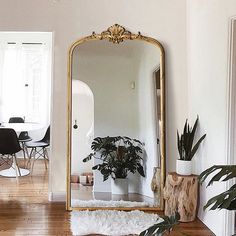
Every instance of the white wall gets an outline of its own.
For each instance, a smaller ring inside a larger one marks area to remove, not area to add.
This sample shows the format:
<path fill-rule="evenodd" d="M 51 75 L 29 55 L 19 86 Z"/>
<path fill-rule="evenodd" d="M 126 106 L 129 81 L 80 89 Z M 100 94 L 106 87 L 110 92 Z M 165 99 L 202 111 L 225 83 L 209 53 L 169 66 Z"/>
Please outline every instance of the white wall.
<path fill-rule="evenodd" d="M 129 58 L 115 55 L 86 55 L 86 51 L 85 53 L 79 53 L 78 66 L 78 78 L 90 87 L 94 95 L 95 110 L 94 133 L 95 137 L 99 136 L 102 137 L 108 136 L 127 135 L 133 137 L 138 137 L 138 118 L 137 95 L 136 89 L 131 89 L 131 83 L 136 80 L 136 70 L 133 69 L 132 62 Z"/>
<path fill-rule="evenodd" d="M 56 194 L 61 192 L 64 193 L 66 186 L 66 164 L 67 104 L 67 54 L 69 46 L 72 42 L 79 38 L 92 33 L 92 31 L 100 32 L 116 22 L 125 26 L 133 32 L 141 31 L 145 35 L 152 36 L 162 42 L 166 52 L 167 105 L 167 165 L 169 170 L 175 170 L 175 160 L 177 156 L 175 129 L 180 126 L 187 115 L 187 98 L 186 65 L 186 0 L 152 0 L 148 1 L 136 0 L 102 0 L 98 1 L 76 0 L 63 0 L 59 1 L 37 0 L 0 0 L 0 31 L 50 31 L 54 32 L 54 72 L 53 87 L 52 130 L 53 141 L 52 139 L 51 174 L 52 174 L 50 191 Z"/>
<path fill-rule="evenodd" d="M 228 82 L 227 73 L 229 50 L 228 52 L 229 18 L 236 15 L 236 4 L 234 0 L 229 0 L 225 1 L 219 0 L 192 0 L 187 3 L 188 41 L 189 101 L 189 112 L 192 122 L 199 114 L 200 120 L 200 125 L 199 134 L 207 133 L 206 139 L 200 150 L 195 157 L 195 172 L 199 173 L 205 169 L 215 164 L 227 164 L 227 142 L 227 114 Z M 199 217 L 218 236 L 225 235 L 224 227 L 227 227 L 224 218 L 224 211 L 209 211 L 203 212 L 202 207 L 209 198 L 224 190 L 224 184 L 216 184 L 206 190 L 204 184 L 200 191 L 200 196 Z"/>
<path fill-rule="evenodd" d="M 139 119 L 139 126 L 140 138 L 145 144 L 145 149 L 146 155 L 144 159 L 146 162 L 146 174 L 145 178 L 141 178 L 141 193 L 149 197 L 153 197 L 153 193 L 150 186 L 153 176 L 153 167 L 160 167 L 159 162 L 160 158 L 160 154 L 159 149 L 157 143 L 157 137 L 158 139 L 157 130 L 158 119 L 156 116 L 156 97 L 155 89 L 154 72 L 160 65 L 160 50 L 152 45 L 147 43 L 143 45 L 143 49 L 139 56 L 139 66 L 138 87 L 137 85 L 138 91 Z"/>

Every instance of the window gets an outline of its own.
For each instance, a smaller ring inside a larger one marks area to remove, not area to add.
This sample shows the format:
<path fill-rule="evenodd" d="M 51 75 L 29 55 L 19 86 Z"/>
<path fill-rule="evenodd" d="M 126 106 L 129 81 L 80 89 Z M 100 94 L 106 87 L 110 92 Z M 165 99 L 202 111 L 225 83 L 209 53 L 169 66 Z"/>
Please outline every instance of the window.
<path fill-rule="evenodd" d="M 27 122 L 35 122 L 47 125 L 50 119 L 50 79 L 51 73 L 50 52 L 50 48 L 46 42 L 40 43 L 20 41 L 15 42 L 1 42 L 0 51 L 0 122 L 8 122 L 9 117 L 16 116 L 24 117 Z"/>

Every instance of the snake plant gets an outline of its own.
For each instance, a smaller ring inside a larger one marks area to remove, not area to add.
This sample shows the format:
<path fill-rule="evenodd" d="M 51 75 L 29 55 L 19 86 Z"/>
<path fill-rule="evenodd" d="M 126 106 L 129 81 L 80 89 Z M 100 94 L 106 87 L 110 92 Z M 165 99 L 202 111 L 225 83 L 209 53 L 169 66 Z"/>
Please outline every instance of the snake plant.
<path fill-rule="evenodd" d="M 201 143 L 204 139 L 206 136 L 206 134 L 205 134 L 197 141 L 195 145 L 193 145 L 195 133 L 198 125 L 198 116 L 194 124 L 193 128 L 188 124 L 188 120 L 186 120 L 183 131 L 184 132 L 180 135 L 178 131 L 177 132 L 177 143 L 179 155 L 179 159 L 182 160 L 188 161 L 192 160 L 193 157 L 197 151 Z"/>

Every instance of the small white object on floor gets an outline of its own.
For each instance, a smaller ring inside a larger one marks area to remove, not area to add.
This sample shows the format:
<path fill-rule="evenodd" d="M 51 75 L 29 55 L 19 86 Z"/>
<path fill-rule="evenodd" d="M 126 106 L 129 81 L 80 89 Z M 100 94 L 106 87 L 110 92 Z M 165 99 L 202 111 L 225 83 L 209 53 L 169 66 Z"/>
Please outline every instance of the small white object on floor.
<path fill-rule="evenodd" d="M 78 235 L 96 234 L 100 234 L 116 236 L 126 235 L 133 234 L 139 234 L 146 229 L 155 224 L 163 221 L 157 214 L 153 214 L 145 213 L 141 211 L 137 210 L 128 212 L 123 211 L 111 210 L 103 210 L 91 211 L 85 210 L 87 211 L 71 211 L 71 228 L 73 235 L 80 236 Z"/>
<path fill-rule="evenodd" d="M 82 184 L 86 184 L 87 182 L 87 176 L 83 176 L 81 174 L 79 178 L 80 180 L 81 185 Z"/>
<path fill-rule="evenodd" d="M 113 201 L 115 200 L 106 201 L 102 200 L 74 200 L 72 199 L 71 205 L 74 207 L 149 207 L 149 204 L 146 202 L 126 201 L 122 200 Z"/>

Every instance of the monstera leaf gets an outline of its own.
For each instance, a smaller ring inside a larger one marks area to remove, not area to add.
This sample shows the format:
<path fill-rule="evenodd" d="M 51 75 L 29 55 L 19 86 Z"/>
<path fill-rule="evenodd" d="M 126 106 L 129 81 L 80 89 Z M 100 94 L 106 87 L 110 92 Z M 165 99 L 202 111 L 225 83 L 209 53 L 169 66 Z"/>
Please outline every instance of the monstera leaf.
<path fill-rule="evenodd" d="M 231 179 L 236 177 L 236 165 L 216 165 L 209 168 L 200 174 L 199 179 L 201 184 L 205 181 L 208 176 L 214 174 L 212 173 L 216 172 L 216 174 L 212 176 L 207 186 L 207 187 L 213 184 L 214 182 L 219 181 L 227 181 Z M 220 209 L 235 210 L 236 210 L 236 184 L 234 184 L 230 189 L 210 199 L 204 207 L 204 209 L 210 207 L 210 210 Z"/>
<path fill-rule="evenodd" d="M 163 219 L 163 221 L 159 223 L 155 224 L 147 229 L 145 231 L 141 232 L 139 236 L 158 236 L 165 232 L 170 232 L 173 228 L 175 225 L 179 224 L 180 215 L 176 211 L 176 214 L 172 216 L 168 217 L 168 216 L 159 217 Z"/>
<path fill-rule="evenodd" d="M 118 136 L 112 137 L 108 136 L 106 137 L 98 137 L 94 139 L 92 143 L 91 148 L 93 152 L 83 159 L 83 162 L 87 162 L 94 158 L 100 160 L 98 163 L 102 163 L 95 165 L 92 169 L 100 171 L 103 176 L 103 180 L 106 181 L 110 176 L 114 179 L 119 178 L 127 178 L 129 173 L 134 173 L 138 172 L 141 176 L 145 177 L 143 165 L 143 158 L 142 158 L 144 150 L 143 149 L 143 144 L 139 140 L 130 138 L 125 136 Z"/>

